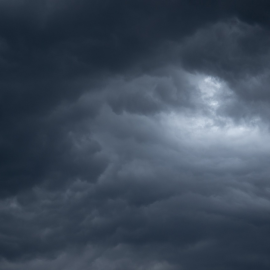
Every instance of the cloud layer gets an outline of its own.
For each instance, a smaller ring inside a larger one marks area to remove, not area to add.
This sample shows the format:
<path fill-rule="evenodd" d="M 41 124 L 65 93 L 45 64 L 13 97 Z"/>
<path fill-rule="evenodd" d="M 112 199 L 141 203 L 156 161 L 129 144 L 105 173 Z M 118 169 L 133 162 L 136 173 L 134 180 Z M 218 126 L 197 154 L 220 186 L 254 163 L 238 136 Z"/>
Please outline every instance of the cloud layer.
<path fill-rule="evenodd" d="M 72 1 L 0 1 L 0 125 L 0 268 L 6 270 L 42 269 L 102 270 L 135 270 L 256 269 L 260 270 L 269 269 L 270 200 L 269 163 L 270 159 L 269 104 L 269 20 L 267 14 L 270 5 L 264 0 L 256 1 L 256 5 L 251 1 L 150 1 Z"/>

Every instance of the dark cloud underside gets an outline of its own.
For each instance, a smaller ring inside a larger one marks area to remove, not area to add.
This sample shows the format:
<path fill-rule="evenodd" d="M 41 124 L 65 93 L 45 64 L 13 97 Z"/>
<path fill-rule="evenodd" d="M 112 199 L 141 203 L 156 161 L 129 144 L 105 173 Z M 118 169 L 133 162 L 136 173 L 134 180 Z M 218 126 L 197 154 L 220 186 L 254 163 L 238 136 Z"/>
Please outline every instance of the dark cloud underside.
<path fill-rule="evenodd" d="M 0 0 L 0 270 L 41 270 L 45 269 L 96 270 L 186 270 L 205 269 L 209 270 L 269 269 L 270 234 L 269 167 L 270 155 L 269 108 L 270 98 L 269 87 L 270 77 L 269 2 L 265 1 L 131 0 L 74 1 L 70 0 L 45 1 Z"/>

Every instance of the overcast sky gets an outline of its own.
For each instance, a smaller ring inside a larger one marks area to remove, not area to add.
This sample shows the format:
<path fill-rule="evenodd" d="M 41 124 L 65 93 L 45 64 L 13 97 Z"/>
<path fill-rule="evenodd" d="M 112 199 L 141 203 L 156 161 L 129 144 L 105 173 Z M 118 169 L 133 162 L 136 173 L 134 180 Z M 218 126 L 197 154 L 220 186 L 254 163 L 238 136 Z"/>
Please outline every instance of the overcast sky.
<path fill-rule="evenodd" d="M 255 270 L 270 269 L 270 28 L 270 2 L 265 0 L 17 0 L 0 0 L 0 270 Z"/>

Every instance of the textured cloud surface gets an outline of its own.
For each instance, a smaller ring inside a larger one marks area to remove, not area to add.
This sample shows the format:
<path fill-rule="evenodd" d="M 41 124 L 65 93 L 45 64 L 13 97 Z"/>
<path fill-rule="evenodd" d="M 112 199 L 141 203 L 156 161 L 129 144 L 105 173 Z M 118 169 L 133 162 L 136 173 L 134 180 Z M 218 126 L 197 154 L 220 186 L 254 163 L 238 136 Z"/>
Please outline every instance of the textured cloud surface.
<path fill-rule="evenodd" d="M 270 235 L 270 105 L 270 75 L 269 2 L 261 0 L 254 1 L 144 0 L 125 0 L 77 1 L 69 0 L 9 1 L 1 0 L 0 6 L 0 267 L 4 270 L 89 270 L 203 270 L 269 269 Z"/>

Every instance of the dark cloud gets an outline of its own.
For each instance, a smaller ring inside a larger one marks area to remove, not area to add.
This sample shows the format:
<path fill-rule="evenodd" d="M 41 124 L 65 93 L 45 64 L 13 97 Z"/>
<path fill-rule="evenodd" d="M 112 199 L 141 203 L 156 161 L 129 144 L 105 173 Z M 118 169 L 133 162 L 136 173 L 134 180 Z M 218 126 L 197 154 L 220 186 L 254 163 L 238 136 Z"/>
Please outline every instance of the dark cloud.
<path fill-rule="evenodd" d="M 118 270 L 125 269 L 159 270 L 228 269 L 269 269 L 269 186 L 269 162 L 270 158 L 269 137 L 269 25 L 267 1 L 181 1 L 175 0 L 141 1 L 108 0 L 100 1 L 36 1 L 2 1 L 0 6 L 0 268 L 5 270 L 32 269 Z"/>

